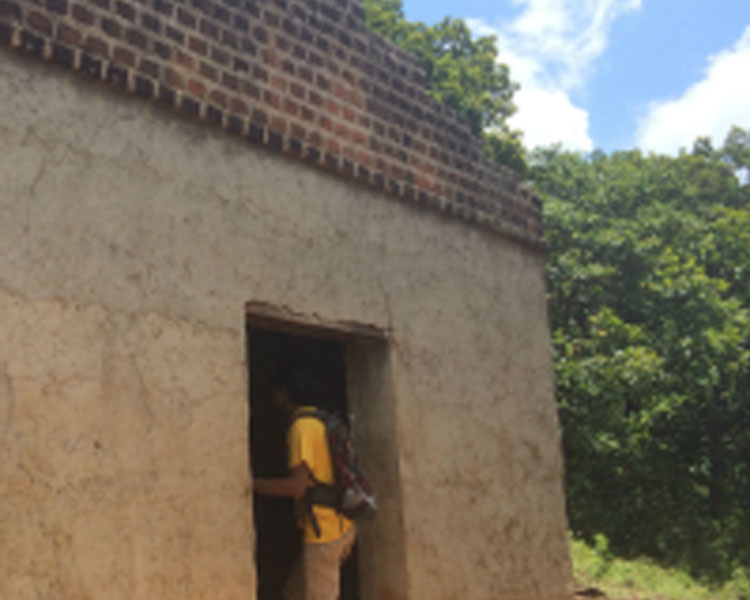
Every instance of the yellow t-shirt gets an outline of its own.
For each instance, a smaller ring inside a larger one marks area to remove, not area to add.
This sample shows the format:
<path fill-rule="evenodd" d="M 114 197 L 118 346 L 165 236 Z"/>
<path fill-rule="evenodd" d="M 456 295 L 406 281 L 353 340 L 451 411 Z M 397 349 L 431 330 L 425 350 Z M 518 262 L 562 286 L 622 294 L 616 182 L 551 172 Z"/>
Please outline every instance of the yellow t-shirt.
<path fill-rule="evenodd" d="M 295 419 L 287 434 L 288 453 L 290 469 L 304 462 L 315 478 L 322 483 L 334 483 L 334 473 L 324 424 L 319 418 L 303 416 Z M 325 543 L 338 539 L 352 527 L 353 522 L 330 507 L 314 505 L 313 509 L 322 535 L 316 536 L 312 523 L 307 515 L 303 502 L 297 504 L 298 521 L 304 532 L 304 542 L 309 543 Z M 301 407 L 297 412 L 315 409 L 312 407 Z M 308 485 L 315 485 L 311 480 Z"/>

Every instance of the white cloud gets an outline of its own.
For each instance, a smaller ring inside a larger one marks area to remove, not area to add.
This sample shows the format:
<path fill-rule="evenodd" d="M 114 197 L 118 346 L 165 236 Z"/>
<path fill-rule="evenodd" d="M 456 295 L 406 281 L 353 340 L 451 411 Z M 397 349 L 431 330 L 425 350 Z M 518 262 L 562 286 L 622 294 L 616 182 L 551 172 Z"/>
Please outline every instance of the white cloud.
<path fill-rule="evenodd" d="M 515 97 L 519 110 L 510 120 L 511 127 L 524 132 L 524 142 L 527 147 L 548 146 L 559 142 L 571 149 L 589 151 L 594 148 L 588 133 L 588 113 L 573 104 L 565 92 L 561 90 L 552 91 L 529 87 L 520 90 Z"/>
<path fill-rule="evenodd" d="M 476 33 L 497 35 L 501 61 L 509 65 L 512 78 L 521 84 L 521 89 L 514 97 L 519 110 L 510 121 L 511 126 L 525 132 L 524 140 L 527 146 L 546 145 L 559 142 L 568 149 L 588 151 L 594 147 L 588 131 L 588 112 L 574 104 L 570 98 L 571 92 L 582 89 L 590 76 L 595 60 L 605 51 L 611 25 L 617 18 L 641 7 L 641 0 L 513 0 L 523 8 L 521 14 L 509 24 L 496 28 L 476 20 L 468 20 Z"/>
<path fill-rule="evenodd" d="M 690 148 L 697 136 L 710 136 L 717 146 L 721 144 L 733 123 L 745 127 L 750 126 L 750 27 L 748 27 L 738 42 L 731 48 L 711 57 L 704 78 L 687 89 L 679 99 L 651 103 L 644 118 L 640 121 L 637 134 L 637 145 L 644 150 L 662 153 L 676 153 L 681 147 Z"/>

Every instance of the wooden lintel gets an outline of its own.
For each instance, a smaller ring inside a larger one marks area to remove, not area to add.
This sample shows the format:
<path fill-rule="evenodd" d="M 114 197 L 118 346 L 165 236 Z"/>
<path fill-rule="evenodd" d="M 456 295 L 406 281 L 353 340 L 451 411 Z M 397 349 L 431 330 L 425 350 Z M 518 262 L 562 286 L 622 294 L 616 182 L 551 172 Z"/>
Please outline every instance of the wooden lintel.
<path fill-rule="evenodd" d="M 343 341 L 359 340 L 384 341 L 388 339 L 389 335 L 387 330 L 371 324 L 367 324 L 349 320 L 330 320 L 323 318 L 316 314 L 302 314 L 285 307 L 281 307 L 260 301 L 251 301 L 246 303 L 245 307 L 247 324 L 252 327 L 282 331 L 287 333 L 335 339 Z"/>

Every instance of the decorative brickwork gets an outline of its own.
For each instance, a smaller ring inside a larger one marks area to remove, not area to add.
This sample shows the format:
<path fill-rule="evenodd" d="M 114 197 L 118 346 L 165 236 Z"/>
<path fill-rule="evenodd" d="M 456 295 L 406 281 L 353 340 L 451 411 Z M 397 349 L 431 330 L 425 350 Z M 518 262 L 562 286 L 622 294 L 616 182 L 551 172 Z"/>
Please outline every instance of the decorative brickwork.
<path fill-rule="evenodd" d="M 427 96 L 424 71 L 415 58 L 365 29 L 360 0 L 0 0 L 0 44 L 20 49 L 126 91 L 152 99 L 246 139 L 380 189 L 399 198 L 511 236 L 535 247 L 541 247 L 541 202 L 524 188 L 513 172 L 488 163 L 481 153 L 481 143 L 456 115 Z"/>

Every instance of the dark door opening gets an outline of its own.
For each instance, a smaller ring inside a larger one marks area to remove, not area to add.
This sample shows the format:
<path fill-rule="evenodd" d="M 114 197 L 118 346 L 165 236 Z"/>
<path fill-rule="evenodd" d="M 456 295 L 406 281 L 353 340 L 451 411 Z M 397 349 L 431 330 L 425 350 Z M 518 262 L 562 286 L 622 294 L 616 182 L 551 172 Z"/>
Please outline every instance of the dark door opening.
<path fill-rule="evenodd" d="M 257 328 L 248 325 L 247 332 L 250 383 L 249 388 L 250 415 L 250 452 L 255 476 L 268 477 L 283 476 L 287 473 L 286 454 L 286 418 L 271 405 L 269 382 L 276 367 L 281 364 L 292 362 L 313 370 L 327 387 L 329 402 L 320 408 L 335 411 L 347 419 L 345 345 L 338 341 Z M 256 558 L 258 581 L 258 600 L 280 600 L 284 583 L 301 549 L 300 533 L 295 522 L 292 501 L 256 495 L 254 501 L 254 517 L 257 540 Z M 341 600 L 360 600 L 357 545 L 342 569 Z"/>

